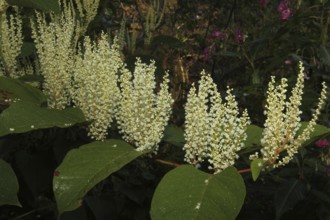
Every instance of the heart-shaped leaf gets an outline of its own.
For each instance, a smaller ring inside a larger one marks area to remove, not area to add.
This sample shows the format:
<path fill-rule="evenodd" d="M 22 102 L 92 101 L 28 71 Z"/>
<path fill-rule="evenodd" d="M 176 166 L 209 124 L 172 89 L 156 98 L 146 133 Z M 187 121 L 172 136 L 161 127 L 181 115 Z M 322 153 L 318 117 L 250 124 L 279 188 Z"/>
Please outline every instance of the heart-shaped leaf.
<path fill-rule="evenodd" d="M 183 165 L 178 167 L 166 174 L 158 186 L 152 199 L 151 212 L 151 216 L 153 220 L 180 220 L 184 219 L 195 220 L 215 219 L 228 220 L 235 219 L 239 212 L 243 204 L 245 196 L 245 186 L 241 176 L 234 167 L 230 167 L 220 173 L 214 175 L 203 172 L 190 165 Z"/>

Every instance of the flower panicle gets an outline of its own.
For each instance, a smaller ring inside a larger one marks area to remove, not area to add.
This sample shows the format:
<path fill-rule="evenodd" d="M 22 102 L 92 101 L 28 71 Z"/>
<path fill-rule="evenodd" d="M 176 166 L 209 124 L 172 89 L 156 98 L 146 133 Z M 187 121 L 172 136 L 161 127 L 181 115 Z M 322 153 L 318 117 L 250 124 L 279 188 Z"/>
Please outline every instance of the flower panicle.
<path fill-rule="evenodd" d="M 118 77 L 118 73 L 126 67 L 120 57 L 120 53 L 117 47 L 116 39 L 111 47 L 109 44 L 107 34 L 102 33 L 98 43 L 92 42 L 89 37 L 85 38 L 82 46 L 76 59 L 74 71 L 74 79 L 73 83 L 75 92 L 73 98 L 74 103 L 82 110 L 87 120 L 90 121 L 89 130 L 89 136 L 97 140 L 104 140 L 107 135 L 107 129 L 110 127 L 113 120 L 118 102 L 120 98 L 120 92 L 117 85 Z"/>
<path fill-rule="evenodd" d="M 272 77 L 268 87 L 267 96 L 267 102 L 265 114 L 267 118 L 264 126 L 263 135 L 261 142 L 262 147 L 260 156 L 263 159 L 265 167 L 270 167 L 275 168 L 287 164 L 298 151 L 298 148 L 306 141 L 310 138 L 310 135 L 313 131 L 317 120 L 326 99 L 326 87 L 325 83 L 322 83 L 322 89 L 318 104 L 316 109 L 312 116 L 311 120 L 301 134 L 297 135 L 298 131 L 301 127 L 301 120 L 300 116 L 302 112 L 300 109 L 302 99 L 304 84 L 304 68 L 301 61 L 299 64 L 299 72 L 295 86 L 291 92 L 291 96 L 287 99 L 286 95 L 287 91 L 287 79 L 283 78 L 281 80 L 281 84 L 275 87 L 275 78 Z M 250 156 L 250 159 L 254 159 L 259 157 L 258 153 Z"/>
<path fill-rule="evenodd" d="M 63 9 L 61 14 L 50 13 L 50 21 L 45 14 L 37 11 L 35 13 L 35 17 L 30 20 L 31 21 L 32 37 L 34 40 L 40 65 L 40 69 L 45 81 L 43 85 L 43 89 L 48 98 L 48 107 L 56 109 L 64 109 L 71 101 L 72 88 L 71 83 L 74 61 L 75 50 L 77 35 L 80 27 L 76 19 L 72 4 L 63 1 Z"/>
<path fill-rule="evenodd" d="M 7 17 L 6 13 L 1 14 L 1 20 L 0 29 L 1 27 L 0 35 L 1 47 L 0 54 L 1 52 L 2 63 L 4 71 L 2 71 L 4 76 L 8 76 L 13 78 L 17 78 L 21 76 L 18 71 L 17 65 L 18 67 L 17 56 L 21 53 L 21 49 L 23 44 L 22 21 L 22 17 L 20 11 L 17 7 L 13 7 L 13 12 Z M 6 5 L 2 7 L 7 8 Z"/>
<path fill-rule="evenodd" d="M 186 143 L 184 147 L 185 153 L 185 161 L 192 164 L 200 163 L 206 160 L 211 164 L 207 167 L 217 173 L 234 164 L 234 160 L 238 158 L 237 152 L 242 148 L 247 137 L 246 132 L 247 126 L 250 122 L 246 109 L 240 117 L 238 105 L 233 94 L 233 90 L 228 87 L 227 94 L 224 103 L 212 78 L 203 71 L 199 84 L 198 93 L 194 85 L 189 92 L 185 109 L 186 113 L 185 122 L 185 135 Z"/>
<path fill-rule="evenodd" d="M 157 150 L 158 144 L 161 140 L 166 125 L 169 119 L 173 102 L 168 86 L 169 81 L 168 77 L 168 73 L 166 73 L 160 86 L 159 93 L 155 94 L 156 85 L 155 78 L 155 72 L 156 68 L 153 60 L 150 65 L 142 63 L 138 58 L 135 64 L 135 69 L 133 74 L 127 70 L 123 72 L 120 78 L 120 82 L 121 96 L 116 117 L 119 129 L 125 140 L 135 145 L 138 151 L 142 151 Z"/>

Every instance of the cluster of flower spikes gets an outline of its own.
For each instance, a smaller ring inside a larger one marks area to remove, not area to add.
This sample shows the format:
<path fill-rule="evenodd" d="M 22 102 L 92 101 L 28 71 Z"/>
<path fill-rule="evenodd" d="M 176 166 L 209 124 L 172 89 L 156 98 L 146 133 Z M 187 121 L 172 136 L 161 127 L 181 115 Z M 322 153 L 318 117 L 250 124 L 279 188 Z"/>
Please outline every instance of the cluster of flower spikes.
<path fill-rule="evenodd" d="M 155 78 L 155 72 L 156 68 L 153 60 L 150 65 L 142 63 L 138 58 L 135 64 L 135 69 L 133 74 L 127 70 L 123 72 L 120 78 L 121 99 L 120 99 L 116 117 L 118 123 L 118 127 L 125 140 L 135 145 L 138 151 L 157 150 L 157 146 L 161 139 L 166 125 L 170 117 L 173 100 L 168 90 L 168 82 L 169 84 L 168 74 L 166 73 L 160 86 L 158 93 L 155 94 L 156 85 Z"/>
<path fill-rule="evenodd" d="M 74 71 L 74 88 L 73 101 L 83 112 L 87 120 L 91 122 L 89 126 L 89 136 L 97 140 L 102 140 L 106 138 L 107 133 L 107 129 L 112 123 L 114 117 L 116 107 L 120 97 L 120 92 L 117 83 L 119 74 L 125 66 L 120 56 L 119 47 L 115 39 L 112 46 L 110 47 L 108 38 L 106 34 L 102 34 L 97 43 L 92 43 L 89 37 L 85 37 L 83 44 L 76 59 Z"/>
<path fill-rule="evenodd" d="M 23 44 L 22 23 L 22 18 L 19 11 L 18 7 L 12 7 L 14 13 L 11 13 L 8 17 L 6 11 L 7 7 L 6 3 L 2 2 L 0 6 L 2 11 L 0 28 L 1 28 L 0 34 L 0 38 L 1 50 L 0 49 L 2 65 L 1 75 L 8 76 L 14 78 L 21 76 L 18 73 L 17 68 L 18 64 L 17 59 L 18 55 L 21 53 L 21 49 Z"/>
<path fill-rule="evenodd" d="M 233 165 L 238 156 L 236 152 L 242 148 L 247 137 L 246 130 L 249 123 L 249 119 L 246 109 L 239 118 L 239 111 L 237 103 L 231 89 L 227 88 L 226 102 L 223 102 L 215 84 L 210 76 L 205 74 L 203 70 L 199 86 L 197 95 L 195 85 L 190 90 L 185 108 L 185 134 L 186 144 L 184 145 L 185 155 L 185 161 L 192 164 L 202 163 L 207 158 L 210 165 L 208 169 L 212 169 L 216 173 L 220 172 L 228 167 Z"/>
<path fill-rule="evenodd" d="M 286 95 L 288 83 L 286 78 L 282 78 L 280 85 L 275 86 L 275 77 L 272 77 L 267 92 L 267 103 L 265 113 L 267 118 L 264 127 L 263 136 L 261 140 L 262 149 L 261 150 L 261 156 L 264 162 L 263 165 L 265 167 L 276 168 L 284 165 L 288 163 L 298 151 L 298 149 L 304 142 L 310 138 L 310 134 L 314 129 L 318 117 L 326 99 L 326 86 L 324 82 L 322 85 L 322 90 L 317 107 L 310 120 L 306 128 L 299 132 L 298 136 L 298 131 L 301 127 L 301 117 L 300 119 L 301 112 L 299 108 L 300 107 L 303 93 L 304 81 L 304 70 L 302 62 L 299 63 L 300 70 L 295 87 L 292 89 L 292 93 L 288 100 Z M 254 159 L 258 157 L 258 152 L 254 155 L 249 158 Z"/>
<path fill-rule="evenodd" d="M 46 14 L 35 11 L 37 21 L 31 19 L 32 36 L 36 46 L 38 58 L 40 63 L 41 73 L 44 78 L 43 90 L 48 97 L 48 105 L 50 108 L 63 109 L 70 103 L 70 94 L 72 90 L 71 80 L 74 62 L 75 48 L 75 39 L 77 39 L 76 33 L 78 33 L 80 27 L 76 19 L 73 6 L 64 1 L 61 5 L 63 8 L 62 13 L 58 15 L 54 13 L 50 14 L 50 19 L 49 23 Z"/>

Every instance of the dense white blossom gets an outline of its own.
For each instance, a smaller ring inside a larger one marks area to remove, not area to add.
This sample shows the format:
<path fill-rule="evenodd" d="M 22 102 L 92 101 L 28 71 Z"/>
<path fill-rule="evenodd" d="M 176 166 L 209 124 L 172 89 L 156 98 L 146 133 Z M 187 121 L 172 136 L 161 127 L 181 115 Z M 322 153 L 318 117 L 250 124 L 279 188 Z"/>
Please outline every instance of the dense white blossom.
<path fill-rule="evenodd" d="M 216 85 L 210 76 L 202 72 L 202 76 L 199 82 L 199 87 L 197 93 L 195 86 L 191 88 L 187 99 L 187 103 L 185 107 L 185 135 L 186 143 L 184 147 L 185 153 L 185 160 L 190 163 L 195 164 L 202 162 L 207 159 L 210 164 L 209 169 L 213 169 L 215 173 L 220 172 L 226 168 L 233 165 L 236 158 L 238 158 L 237 152 L 242 148 L 247 137 L 246 132 L 247 125 L 249 124 L 249 119 L 246 109 L 243 113 L 241 117 L 239 117 L 239 111 L 237 103 L 231 89 L 227 89 L 226 101 L 222 102 L 221 96 L 217 89 Z"/>
<path fill-rule="evenodd" d="M 76 20 L 75 14 L 71 4 L 66 4 L 64 0 L 61 5 L 62 11 L 59 15 L 51 13 L 49 19 L 46 14 L 35 11 L 35 19 L 31 19 L 32 36 L 34 40 L 40 65 L 41 73 L 44 78 L 43 90 L 48 97 L 48 105 L 50 108 L 63 109 L 70 103 L 71 83 L 72 73 L 74 61 L 75 49 L 75 40 L 79 31 L 79 26 Z"/>
<path fill-rule="evenodd" d="M 16 78 L 20 76 L 17 72 L 17 56 L 21 53 L 21 49 L 23 44 L 22 23 L 22 18 L 20 12 L 17 7 L 13 7 L 14 13 L 10 13 L 8 17 L 6 13 L 1 14 L 1 29 L 0 33 L 1 39 L 1 51 L 0 49 L 1 54 L 2 62 L 3 67 L 2 74 L 3 75 L 11 77 Z M 1 3 L 0 7 L 6 8 L 5 4 Z"/>
<path fill-rule="evenodd" d="M 74 86 L 75 90 L 73 98 L 74 102 L 83 112 L 87 120 L 91 122 L 89 129 L 89 135 L 96 140 L 102 140 L 106 138 L 107 133 L 107 129 L 112 123 L 114 116 L 116 107 L 120 97 L 120 92 L 117 85 L 119 72 L 124 68 L 124 64 L 120 57 L 119 47 L 115 41 L 111 47 L 110 47 L 107 35 L 102 34 L 98 42 L 93 44 L 90 39 L 91 38 L 86 37 L 75 63 L 74 74 Z"/>
<path fill-rule="evenodd" d="M 277 86 L 275 84 L 275 77 L 272 77 L 268 87 L 267 96 L 267 103 L 265 113 L 267 118 L 264 125 L 263 136 L 261 140 L 262 149 L 261 150 L 261 157 L 263 158 L 265 166 L 276 167 L 287 164 L 293 157 L 297 153 L 298 149 L 304 142 L 310 138 L 310 134 L 314 129 L 316 122 L 326 98 L 326 86 L 324 82 L 322 85 L 322 90 L 316 110 L 312 116 L 311 120 L 301 134 L 297 136 L 297 132 L 301 126 L 301 117 L 300 119 L 301 112 L 300 107 L 302 99 L 304 83 L 304 69 L 302 64 L 300 61 L 299 66 L 300 70 L 295 87 L 292 90 L 291 95 L 288 100 L 286 96 L 287 90 L 287 79 L 283 78 L 281 80 L 281 84 Z M 251 159 L 258 157 L 258 153 L 254 155 L 251 155 Z"/>
<path fill-rule="evenodd" d="M 168 74 L 166 73 L 160 86 L 160 88 L 157 94 L 155 94 L 156 85 L 155 78 L 155 72 L 156 68 L 153 60 L 150 65 L 142 63 L 138 58 L 135 64 L 135 69 L 133 75 L 129 70 L 124 71 L 120 79 L 121 97 L 117 113 L 117 117 L 118 126 L 125 140 L 135 145 L 138 151 L 142 151 L 156 149 L 158 144 L 161 140 L 166 125 L 167 125 L 171 112 L 171 107 L 173 100 L 168 90 L 168 82 L 169 84 Z"/>

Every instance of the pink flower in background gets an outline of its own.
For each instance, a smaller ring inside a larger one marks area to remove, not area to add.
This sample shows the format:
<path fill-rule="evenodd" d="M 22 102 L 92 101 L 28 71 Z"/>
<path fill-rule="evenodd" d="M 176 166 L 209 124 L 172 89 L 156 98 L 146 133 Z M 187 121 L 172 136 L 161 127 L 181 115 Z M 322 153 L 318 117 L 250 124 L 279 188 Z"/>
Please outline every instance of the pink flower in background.
<path fill-rule="evenodd" d="M 321 139 L 317 141 L 316 140 L 315 144 L 318 148 L 322 148 L 329 147 L 330 145 L 329 141 L 326 139 Z"/>
<path fill-rule="evenodd" d="M 218 30 L 214 30 L 211 35 L 213 38 L 221 40 L 225 40 L 227 38 L 227 34 L 224 32 Z"/>
<path fill-rule="evenodd" d="M 283 0 L 285 1 L 280 2 L 280 3 L 277 8 L 277 11 L 281 13 L 282 13 L 282 11 L 289 9 L 287 1 Z"/>
<path fill-rule="evenodd" d="M 245 38 L 244 39 L 244 35 L 243 32 L 239 29 L 238 28 L 235 32 L 235 42 L 238 43 L 239 43 L 243 42 Z"/>
<path fill-rule="evenodd" d="M 291 9 L 290 9 L 288 4 L 288 0 L 284 0 L 278 5 L 277 10 L 280 14 L 281 21 L 282 20 L 286 20 L 293 14 Z"/>
<path fill-rule="evenodd" d="M 290 8 L 287 9 L 282 11 L 281 14 L 281 19 L 283 20 L 287 20 L 292 14 L 292 12 Z"/>
<path fill-rule="evenodd" d="M 259 3 L 260 7 L 265 7 L 268 2 L 268 0 L 259 0 Z"/>

